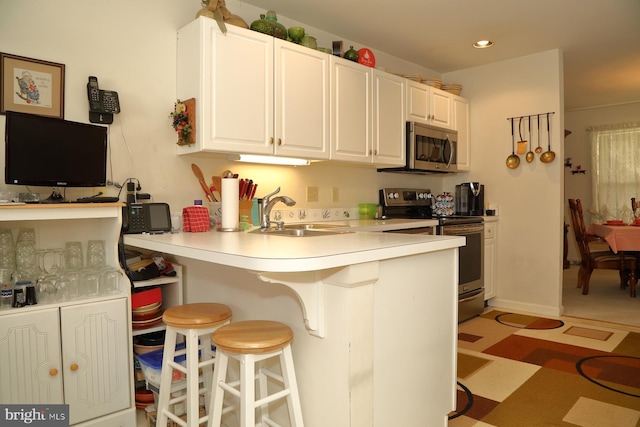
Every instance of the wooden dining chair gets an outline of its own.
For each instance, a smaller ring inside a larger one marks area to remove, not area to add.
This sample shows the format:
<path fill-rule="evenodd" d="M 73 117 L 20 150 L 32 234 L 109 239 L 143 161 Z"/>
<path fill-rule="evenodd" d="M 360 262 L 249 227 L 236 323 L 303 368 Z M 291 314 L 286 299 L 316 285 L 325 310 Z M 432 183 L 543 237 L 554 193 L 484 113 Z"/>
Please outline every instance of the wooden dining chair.
<path fill-rule="evenodd" d="M 578 280 L 577 287 L 582 289 L 582 294 L 587 295 L 589 291 L 589 283 L 592 272 L 596 269 L 600 269 L 619 270 L 621 288 L 627 287 L 626 286 L 632 271 L 635 271 L 637 264 L 636 257 L 623 254 L 616 254 L 609 250 L 592 252 L 589 244 L 596 242 L 600 243 L 605 241 L 598 236 L 592 235 L 587 233 L 584 221 L 581 201 L 578 199 L 569 199 L 569 203 L 574 233 L 581 257 L 581 263 L 578 275 Z"/>

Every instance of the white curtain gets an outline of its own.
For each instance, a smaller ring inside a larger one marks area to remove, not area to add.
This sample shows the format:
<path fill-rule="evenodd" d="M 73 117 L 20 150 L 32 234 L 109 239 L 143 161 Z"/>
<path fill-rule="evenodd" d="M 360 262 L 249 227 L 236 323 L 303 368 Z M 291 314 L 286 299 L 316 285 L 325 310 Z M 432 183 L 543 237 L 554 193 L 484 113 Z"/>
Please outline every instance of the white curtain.
<path fill-rule="evenodd" d="M 631 198 L 640 199 L 640 122 L 594 126 L 588 129 L 591 149 L 592 173 L 592 196 L 593 204 L 590 210 L 593 215 L 593 222 L 600 222 L 612 219 L 621 219 L 630 223 L 634 216 L 631 207 Z"/>

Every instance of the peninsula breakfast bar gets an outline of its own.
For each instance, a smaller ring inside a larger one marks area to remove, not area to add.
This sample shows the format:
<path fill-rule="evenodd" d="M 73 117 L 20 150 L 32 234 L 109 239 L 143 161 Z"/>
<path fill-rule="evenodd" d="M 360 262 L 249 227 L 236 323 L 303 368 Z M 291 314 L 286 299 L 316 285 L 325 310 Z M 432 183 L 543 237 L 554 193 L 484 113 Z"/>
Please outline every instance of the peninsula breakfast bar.
<path fill-rule="evenodd" d="M 270 319 L 287 323 L 294 331 L 293 351 L 305 425 L 309 427 L 386 427 L 392 425 L 415 426 L 424 425 L 446 427 L 448 413 L 455 409 L 456 380 L 458 247 L 466 244 L 463 237 L 416 235 L 375 232 L 358 232 L 316 237 L 267 236 L 243 232 L 207 232 L 154 235 L 126 235 L 123 242 L 131 247 L 164 253 L 184 266 L 185 302 L 216 301 L 232 306 L 234 321 L 253 319 Z"/>

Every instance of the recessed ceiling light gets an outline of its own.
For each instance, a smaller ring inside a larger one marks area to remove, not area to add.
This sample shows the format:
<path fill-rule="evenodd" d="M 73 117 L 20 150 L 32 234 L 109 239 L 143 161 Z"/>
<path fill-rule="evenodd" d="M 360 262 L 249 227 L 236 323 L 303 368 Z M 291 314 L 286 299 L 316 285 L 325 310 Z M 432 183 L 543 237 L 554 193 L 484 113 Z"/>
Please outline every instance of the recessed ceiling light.
<path fill-rule="evenodd" d="M 473 45 L 474 48 L 482 49 L 483 48 L 487 48 L 493 45 L 493 42 L 489 40 L 482 40 L 475 42 Z"/>

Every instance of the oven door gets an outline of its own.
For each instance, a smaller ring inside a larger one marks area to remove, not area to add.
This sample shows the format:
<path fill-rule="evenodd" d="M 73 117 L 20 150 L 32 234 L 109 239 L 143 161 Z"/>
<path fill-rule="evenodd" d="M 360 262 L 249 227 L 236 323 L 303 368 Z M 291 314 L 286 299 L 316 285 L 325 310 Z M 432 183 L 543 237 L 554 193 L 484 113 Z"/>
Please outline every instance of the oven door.
<path fill-rule="evenodd" d="M 441 235 L 463 236 L 466 237 L 466 245 L 459 248 L 459 295 L 461 295 L 484 287 L 484 224 L 458 224 L 454 225 L 446 225 L 441 227 Z"/>

